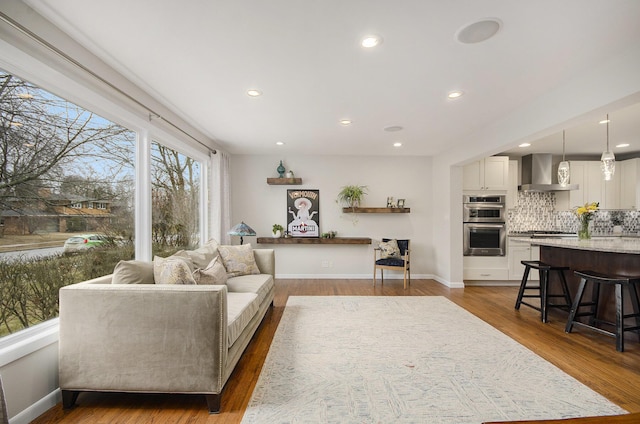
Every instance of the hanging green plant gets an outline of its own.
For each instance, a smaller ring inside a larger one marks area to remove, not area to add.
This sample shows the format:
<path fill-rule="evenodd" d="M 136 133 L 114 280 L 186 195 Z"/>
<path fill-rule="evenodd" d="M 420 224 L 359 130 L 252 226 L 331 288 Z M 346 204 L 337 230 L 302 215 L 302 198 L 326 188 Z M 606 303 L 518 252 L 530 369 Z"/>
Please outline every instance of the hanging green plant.
<path fill-rule="evenodd" d="M 349 207 L 354 208 L 359 207 L 363 198 L 367 193 L 367 186 L 351 185 L 346 185 L 348 186 L 343 186 L 337 196 L 336 203 L 345 207 Z"/>

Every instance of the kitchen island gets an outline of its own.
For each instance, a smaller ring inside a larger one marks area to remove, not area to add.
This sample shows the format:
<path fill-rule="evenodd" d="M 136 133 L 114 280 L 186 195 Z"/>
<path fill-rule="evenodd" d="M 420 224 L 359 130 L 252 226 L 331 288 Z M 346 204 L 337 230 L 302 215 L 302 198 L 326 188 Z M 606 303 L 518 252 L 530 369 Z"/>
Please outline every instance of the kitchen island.
<path fill-rule="evenodd" d="M 640 276 L 640 237 L 595 237 L 588 240 L 580 240 L 576 238 L 523 238 L 517 241 L 525 242 L 540 247 L 540 261 L 557 266 L 565 266 L 571 268 L 566 274 L 572 300 L 577 290 L 579 278 L 574 275 L 574 271 L 580 270 L 584 271 L 589 270 L 611 275 Z M 615 301 L 613 287 L 603 286 L 601 290 L 601 306 L 602 318 L 611 321 L 615 321 Z M 556 276 L 552 275 L 550 282 L 550 293 L 560 293 L 560 282 Z M 625 295 L 625 310 L 632 311 L 629 297 Z M 582 302 L 590 301 L 591 290 L 587 289 Z M 568 313 L 564 312 L 563 319 L 568 318 Z"/>

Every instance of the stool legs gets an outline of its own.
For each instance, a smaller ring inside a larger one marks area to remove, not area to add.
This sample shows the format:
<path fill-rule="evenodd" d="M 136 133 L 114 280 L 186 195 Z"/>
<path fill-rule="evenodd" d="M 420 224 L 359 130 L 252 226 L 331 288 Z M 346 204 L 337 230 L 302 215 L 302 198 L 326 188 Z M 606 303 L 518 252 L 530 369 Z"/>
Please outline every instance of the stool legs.
<path fill-rule="evenodd" d="M 515 305 L 515 309 L 519 310 L 521 305 L 523 304 L 541 312 L 541 322 L 548 323 L 548 311 L 550 307 L 564 307 L 569 308 L 571 305 L 571 299 L 563 268 L 554 267 L 535 261 L 522 261 L 525 268 L 518 295 Z M 550 271 L 557 271 L 560 275 L 562 294 L 549 294 Z M 539 275 L 539 285 L 535 286 L 527 287 L 529 277 L 531 268 L 538 269 Z M 563 297 L 565 301 L 564 305 L 549 304 L 549 297 Z M 539 307 L 523 301 L 523 298 L 528 298 L 531 297 L 539 298 L 540 302 Z M 525 294 L 525 290 L 539 290 L 538 295 L 529 294 Z"/>
<path fill-rule="evenodd" d="M 519 310 L 522 303 L 522 300 L 528 279 L 528 278 L 530 271 L 530 267 L 526 266 L 525 267 L 525 268 L 518 295 L 515 306 L 515 310 Z"/>

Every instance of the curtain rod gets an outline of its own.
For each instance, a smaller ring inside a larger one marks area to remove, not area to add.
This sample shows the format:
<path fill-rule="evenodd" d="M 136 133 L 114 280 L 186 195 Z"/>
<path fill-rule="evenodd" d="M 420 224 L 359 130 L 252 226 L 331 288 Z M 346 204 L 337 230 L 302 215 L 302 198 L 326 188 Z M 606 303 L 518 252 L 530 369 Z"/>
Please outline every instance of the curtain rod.
<path fill-rule="evenodd" d="M 216 150 L 211 148 L 201 141 L 187 132 L 177 125 L 165 118 L 143 103 L 125 92 L 110 82 L 68 55 L 13 19 L 0 11 L 0 17 L 3 21 L 38 43 L 95 78 L 129 100 L 148 111 L 149 115 L 149 121 L 155 118 L 163 121 L 190 138 L 214 154 L 217 154 Z"/>

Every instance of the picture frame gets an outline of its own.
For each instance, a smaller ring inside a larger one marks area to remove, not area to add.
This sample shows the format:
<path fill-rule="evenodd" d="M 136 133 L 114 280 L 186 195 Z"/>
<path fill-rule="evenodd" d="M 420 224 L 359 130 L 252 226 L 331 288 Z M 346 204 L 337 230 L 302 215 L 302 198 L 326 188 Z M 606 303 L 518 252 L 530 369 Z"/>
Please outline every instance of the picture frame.
<path fill-rule="evenodd" d="M 287 189 L 287 233 L 293 237 L 303 237 L 316 238 L 320 237 L 320 231 L 319 190 L 315 189 Z"/>

